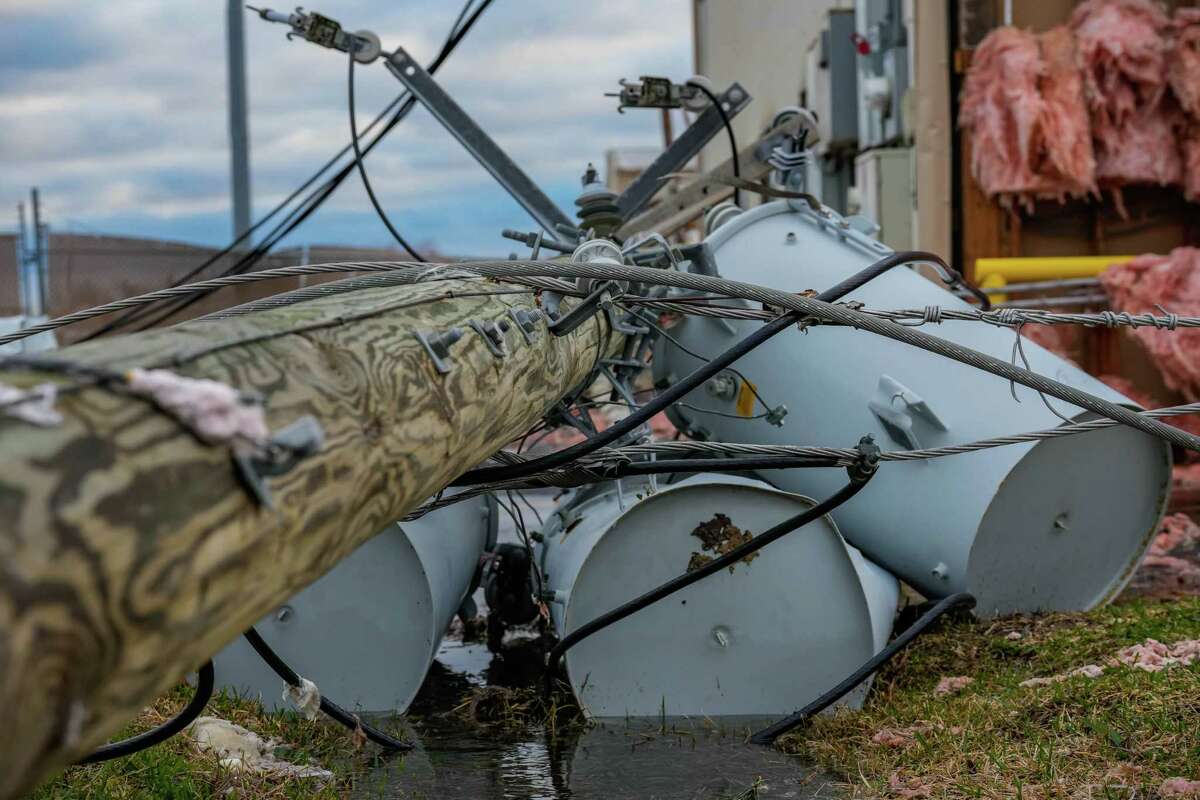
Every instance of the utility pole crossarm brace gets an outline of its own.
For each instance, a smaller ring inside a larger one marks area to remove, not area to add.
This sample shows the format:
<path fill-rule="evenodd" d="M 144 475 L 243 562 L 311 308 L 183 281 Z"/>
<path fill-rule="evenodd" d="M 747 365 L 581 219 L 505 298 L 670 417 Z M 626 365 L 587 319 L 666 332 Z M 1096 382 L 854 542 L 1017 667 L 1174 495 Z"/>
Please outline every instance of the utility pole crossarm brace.
<path fill-rule="evenodd" d="M 710 103 L 694 122 L 629 185 L 616 201 L 622 218 L 628 220 L 642 209 L 645 205 L 664 185 L 663 178 L 684 168 L 725 126 L 719 109 Z M 731 119 L 748 106 L 753 97 L 736 81 L 717 98 L 727 117 Z"/>
<path fill-rule="evenodd" d="M 403 49 L 398 47 L 384 64 L 433 115 L 536 221 L 546 231 L 556 238 L 563 235 L 563 228 L 574 232 L 576 225 L 554 203 L 440 86 L 426 70 Z"/>

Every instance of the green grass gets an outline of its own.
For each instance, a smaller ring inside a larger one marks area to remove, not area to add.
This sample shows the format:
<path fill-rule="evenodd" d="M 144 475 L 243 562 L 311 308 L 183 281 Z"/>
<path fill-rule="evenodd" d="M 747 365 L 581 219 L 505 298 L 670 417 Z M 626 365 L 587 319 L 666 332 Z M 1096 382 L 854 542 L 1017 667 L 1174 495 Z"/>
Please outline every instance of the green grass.
<path fill-rule="evenodd" d="M 378 749 L 371 745 L 358 749 L 349 730 L 320 718 L 312 722 L 293 712 L 265 713 L 258 702 L 218 694 L 209 704 L 204 714 L 228 719 L 280 744 L 274 754 L 295 764 L 315 764 L 334 772 L 334 781 L 270 777 L 231 771 L 222 767 L 214 756 L 200 752 L 186 735 L 179 735 L 158 746 L 124 758 L 98 764 L 72 767 L 31 794 L 34 800 L 89 798 L 165 798 L 172 800 L 221 797 L 240 798 L 343 798 L 354 784 L 374 763 Z M 151 728 L 177 712 L 188 700 L 191 689 L 180 688 L 148 709 L 115 738 L 122 738 Z"/>
<path fill-rule="evenodd" d="M 1200 637 L 1200 598 L 1170 602 L 1135 601 L 1086 614 L 1015 617 L 989 622 L 965 620 L 950 623 L 923 637 L 879 675 L 864 710 L 822 717 L 779 742 L 783 749 L 803 755 L 842 778 L 857 796 L 926 796 L 936 798 L 1050 797 L 1155 798 L 1163 779 L 1178 776 L 1200 780 L 1200 663 L 1152 673 L 1127 667 L 1110 668 L 1098 678 L 1076 677 L 1050 686 L 1023 688 L 1018 683 L 1032 677 L 1048 677 L 1087 664 L 1105 664 L 1120 648 L 1153 638 L 1166 643 Z M 973 676 L 974 682 L 957 694 L 935 698 L 933 690 L 941 677 Z M 884 728 L 911 730 L 911 743 L 899 746 L 871 741 Z"/>
<path fill-rule="evenodd" d="M 895 797 L 964 798 L 1155 798 L 1162 780 L 1176 776 L 1200 780 L 1200 664 L 1150 673 L 1130 668 L 1110 668 L 1099 679 L 1076 678 L 1041 688 L 1020 688 L 1020 681 L 1062 673 L 1085 664 L 1103 663 L 1120 649 L 1151 637 L 1167 643 L 1200 636 L 1200 598 L 1170 602 L 1133 601 L 1087 614 L 1016 617 L 987 622 L 962 620 L 946 623 L 923 637 L 878 675 L 865 709 L 821 718 L 779 742 L 783 749 L 801 754 L 844 781 L 849 795 Z M 295 763 L 315 763 L 334 772 L 333 782 L 240 775 L 225 770 L 183 736 L 126 759 L 70 769 L 34 793 L 33 798 L 325 798 L 344 797 L 357 785 L 361 790 L 378 748 L 357 749 L 349 732 L 324 720 L 309 722 L 293 713 L 264 714 L 258 703 L 220 696 L 206 710 L 283 743 L 277 755 Z M 524 693 L 496 690 L 466 699 L 455 713 L 487 728 L 543 723 L 546 710 Z M 156 725 L 185 704 L 190 690 L 180 689 L 147 710 L 122 736 Z M 933 689 L 941 677 L 971 675 L 975 682 L 954 696 L 933 697 Z M 871 742 L 882 728 L 913 729 L 911 745 L 899 748 Z M 570 702 L 550 710 L 573 724 Z"/>

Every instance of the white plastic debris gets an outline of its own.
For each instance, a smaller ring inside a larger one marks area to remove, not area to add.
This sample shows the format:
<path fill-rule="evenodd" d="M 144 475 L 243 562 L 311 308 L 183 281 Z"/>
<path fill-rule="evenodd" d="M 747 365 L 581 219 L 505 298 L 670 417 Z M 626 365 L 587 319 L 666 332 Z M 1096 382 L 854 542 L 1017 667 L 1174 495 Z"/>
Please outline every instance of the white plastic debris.
<path fill-rule="evenodd" d="M 301 676 L 301 686 L 286 685 L 282 694 L 282 699 L 289 703 L 299 711 L 305 719 L 311 721 L 315 719 L 319 713 L 321 697 L 319 690 L 315 683 Z"/>
<path fill-rule="evenodd" d="M 290 763 L 276 757 L 273 751 L 280 743 L 274 739 L 266 740 L 248 729 L 217 717 L 201 716 L 187 728 L 187 732 L 201 750 L 214 753 L 220 760 L 221 765 L 233 771 L 245 771 L 278 777 L 332 779 L 334 775 L 329 771 L 313 765 L 302 766 Z"/>
<path fill-rule="evenodd" d="M 52 427 L 63 423 L 63 418 L 55 407 L 57 396 L 57 385 L 50 383 L 43 383 L 26 390 L 0 384 L 0 413 L 43 427 Z"/>
<path fill-rule="evenodd" d="M 261 404 L 250 402 L 235 388 L 213 380 L 187 378 L 166 370 L 134 368 L 127 373 L 127 386 L 131 392 L 147 397 L 175 416 L 203 441 L 212 444 L 234 443 L 259 448 L 267 444 L 269 433 Z"/>

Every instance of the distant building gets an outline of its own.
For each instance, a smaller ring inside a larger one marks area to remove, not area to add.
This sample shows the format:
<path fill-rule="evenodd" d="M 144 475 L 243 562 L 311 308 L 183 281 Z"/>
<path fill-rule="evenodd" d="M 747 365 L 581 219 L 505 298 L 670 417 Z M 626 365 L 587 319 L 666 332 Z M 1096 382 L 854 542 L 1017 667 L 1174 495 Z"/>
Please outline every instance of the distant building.
<path fill-rule="evenodd" d="M 53 233 L 48 235 L 49 311 L 50 317 L 167 287 L 217 253 L 217 249 L 170 241 L 114 236 Z M 254 271 L 306 263 L 407 260 L 407 256 L 397 250 L 315 245 L 277 250 L 255 265 Z M 176 322 L 302 286 L 346 277 L 340 273 L 268 281 L 224 289 L 198 302 L 170 320 Z M 21 314 L 17 268 L 16 235 L 0 235 L 0 317 Z M 60 329 L 59 342 L 66 345 L 107 322 L 105 317 Z M 228 255 L 210 265 L 193 280 L 216 277 L 237 262 L 237 254 Z"/>

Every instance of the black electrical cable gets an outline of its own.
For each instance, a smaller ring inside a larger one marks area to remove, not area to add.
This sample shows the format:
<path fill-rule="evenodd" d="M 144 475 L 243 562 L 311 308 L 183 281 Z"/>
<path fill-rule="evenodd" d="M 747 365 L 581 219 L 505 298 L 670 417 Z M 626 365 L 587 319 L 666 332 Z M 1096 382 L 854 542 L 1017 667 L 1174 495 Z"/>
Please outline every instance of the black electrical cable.
<path fill-rule="evenodd" d="M 406 751 L 413 749 L 413 745 L 402 741 L 372 727 L 344 709 L 322 694 L 320 701 L 320 708 L 323 713 L 350 730 L 356 730 L 360 727 L 368 739 L 385 748 L 393 750 Z M 244 637 L 263 660 L 280 678 L 293 687 L 299 687 L 302 679 L 287 663 L 283 661 L 252 627 L 244 633 Z"/>
<path fill-rule="evenodd" d="M 351 145 L 347 144 L 336 154 L 328 160 L 288 196 L 222 249 L 170 283 L 169 287 L 179 286 L 191 280 L 221 258 L 227 255 L 293 201 L 351 149 Z M 130 309 L 126 313 L 83 337 L 79 341 L 86 341 L 105 334 L 122 325 L 127 321 L 141 315 L 140 310 Z M 392 100 L 372 121 L 363 131 L 364 137 L 406 97 L 404 92 Z"/>
<path fill-rule="evenodd" d="M 824 710 L 841 698 L 910 644 L 938 619 L 952 610 L 960 607 L 969 608 L 975 606 L 975 599 L 971 594 L 964 592 L 951 595 L 938 602 L 895 639 L 835 687 L 793 714 L 753 734 L 750 738 L 751 743 L 766 745 L 773 743 L 775 739 L 799 726 L 813 716 Z"/>
<path fill-rule="evenodd" d="M 78 762 L 80 764 L 96 763 L 130 755 L 161 743 L 184 729 L 198 718 L 213 695 L 215 680 L 214 664 L 210 660 L 198 670 L 197 684 L 192 698 L 184 709 L 175 716 L 153 729 L 123 740 L 101 746 Z"/>
<path fill-rule="evenodd" d="M 349 49 L 348 86 L 348 111 L 351 141 L 355 155 L 355 162 L 365 191 L 379 218 L 401 247 L 418 262 L 427 263 L 426 259 L 421 256 L 404 238 L 395 227 L 379 202 L 368 177 L 361 149 L 359 145 L 356 117 L 354 69 L 356 60 L 354 49 Z"/>
<path fill-rule="evenodd" d="M 265 237 L 257 247 L 217 277 L 244 273 L 269 253 L 272 248 L 304 222 L 341 184 L 355 168 L 357 159 L 348 163 L 311 194 Z M 474 0 L 468 0 L 441 50 L 427 68 L 431 75 L 438 70 L 494 0 L 485 0 L 463 21 L 466 11 Z M 362 149 L 362 156 L 369 154 L 380 141 L 405 118 L 417 103 L 410 93 L 403 93 L 395 101 L 407 97 L 380 133 Z M 143 330 L 157 325 L 207 296 L 207 292 L 181 300 L 154 319 L 140 326 L 137 330 Z M 127 313 L 124 317 L 85 337 L 85 341 L 150 313 L 154 307 L 148 306 Z M 186 280 L 232 249 L 237 241 L 200 266 L 182 280 Z M 352 148 L 348 143 L 330 163 L 335 161 Z M 309 185 L 329 164 L 304 184 Z M 377 119 L 363 133 L 376 125 Z M 298 194 L 299 189 L 289 199 Z"/>
<path fill-rule="evenodd" d="M 800 321 L 804 315 L 798 312 L 789 312 L 765 324 L 650 400 L 639 409 L 598 434 L 570 447 L 520 464 L 483 467 L 470 470 L 451 482 L 452 487 L 513 479 L 556 468 L 602 447 L 632 431 L 761 344 Z M 816 299 L 826 302 L 836 301 L 894 267 L 918 261 L 927 261 L 946 266 L 937 255 L 919 251 L 899 251 L 881 259 L 818 295 Z"/>
<path fill-rule="evenodd" d="M 544 689 L 547 695 L 551 692 L 553 678 L 559 663 L 569 649 L 594 634 L 718 571 L 734 565 L 743 558 L 834 510 L 850 499 L 864 487 L 875 473 L 875 464 L 872 462 L 850 468 L 850 481 L 834 495 L 812 507 L 779 523 L 725 554 L 692 571 L 679 576 L 653 589 L 582 625 L 561 639 L 547 656 Z M 878 450 L 871 445 L 877 455 Z"/>
<path fill-rule="evenodd" d="M 735 179 L 740 180 L 741 176 L 739 150 L 737 146 L 735 134 L 730 120 L 719 98 L 707 87 L 697 81 L 689 81 L 687 85 L 697 88 L 708 98 L 719 114 L 727 134 L 730 143 L 733 174 Z M 740 188 L 734 187 L 734 205 L 741 206 Z"/>

